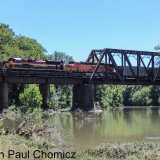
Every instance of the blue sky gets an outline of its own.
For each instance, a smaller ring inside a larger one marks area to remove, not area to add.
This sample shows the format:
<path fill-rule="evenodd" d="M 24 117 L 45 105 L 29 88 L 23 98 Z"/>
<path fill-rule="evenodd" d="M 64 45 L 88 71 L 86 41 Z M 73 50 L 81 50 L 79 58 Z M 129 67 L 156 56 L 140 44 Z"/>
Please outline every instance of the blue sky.
<path fill-rule="evenodd" d="M 76 60 L 86 60 L 89 54 L 92 49 L 99 49 L 108 48 L 141 50 L 154 51 L 155 46 L 160 43 L 160 0 L 88 0 L 24 0 L 0 0 L 0 23 L 4 23 L 9 25 L 18 36 L 20 34 L 35 39 L 46 48 L 50 55 L 56 51 L 64 52 L 70 55 Z"/>

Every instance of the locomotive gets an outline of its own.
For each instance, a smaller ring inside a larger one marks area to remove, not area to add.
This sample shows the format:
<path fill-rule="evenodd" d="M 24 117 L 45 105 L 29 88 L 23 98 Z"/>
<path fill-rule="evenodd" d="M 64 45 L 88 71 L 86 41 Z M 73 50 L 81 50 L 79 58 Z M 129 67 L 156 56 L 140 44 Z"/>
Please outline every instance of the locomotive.
<path fill-rule="evenodd" d="M 65 66 L 65 70 L 68 71 L 75 71 L 79 72 L 77 71 L 84 72 L 92 72 L 95 68 L 97 64 L 96 63 L 86 62 L 76 62 L 72 61 L 70 62 Z M 106 65 L 103 63 L 101 63 L 97 70 L 97 72 L 105 73 L 106 71 Z M 109 72 L 114 72 L 114 68 L 112 64 L 107 64 L 108 73 Z"/>
<path fill-rule="evenodd" d="M 48 69 L 63 70 L 64 68 L 64 62 L 62 61 L 44 60 L 46 61 L 42 60 L 35 60 L 29 59 L 13 58 L 9 58 L 8 60 L 4 62 L 4 67 L 10 69 L 34 69 L 32 70 L 37 69 Z"/>

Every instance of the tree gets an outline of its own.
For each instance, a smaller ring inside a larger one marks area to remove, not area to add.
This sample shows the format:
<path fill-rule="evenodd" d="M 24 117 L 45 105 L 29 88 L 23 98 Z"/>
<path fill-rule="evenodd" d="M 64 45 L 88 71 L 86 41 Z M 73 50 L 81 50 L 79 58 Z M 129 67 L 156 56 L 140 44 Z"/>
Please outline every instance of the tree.
<path fill-rule="evenodd" d="M 96 85 L 95 90 L 96 88 L 96 96 L 95 101 L 99 103 L 101 105 L 99 106 L 106 107 L 111 105 L 111 95 L 112 97 L 111 93 L 110 86 L 106 85 Z"/>
<path fill-rule="evenodd" d="M 10 29 L 8 25 L 4 24 L 0 24 L 0 60 L 4 60 L 9 58 L 12 57 L 27 58 L 38 59 L 42 59 L 46 58 L 46 54 L 45 56 L 46 50 L 34 39 L 19 35 L 18 36 Z"/>
<path fill-rule="evenodd" d="M 152 105 L 154 106 L 158 106 L 160 103 L 159 104 L 160 91 L 160 87 L 156 85 L 152 85 L 154 86 L 151 86 L 151 94 L 150 92 L 151 95 L 150 96 L 152 100 Z"/>
<path fill-rule="evenodd" d="M 123 106 L 123 94 L 124 90 L 123 86 L 118 86 L 112 85 L 111 88 L 111 106 L 115 107 L 114 106 L 120 107 L 118 106 Z"/>
<path fill-rule="evenodd" d="M 132 105 L 139 106 L 147 106 L 151 105 L 152 100 L 150 96 L 151 94 L 151 87 L 143 87 L 143 88 L 133 93 L 132 98 L 131 96 L 132 101 Z"/>
<path fill-rule="evenodd" d="M 97 97 L 96 99 L 100 104 L 100 105 L 104 107 L 111 106 L 118 106 L 118 107 L 123 105 L 123 96 L 124 88 L 123 86 L 111 85 L 99 85 L 98 87 L 97 85 L 97 89 L 96 93 Z"/>
<path fill-rule="evenodd" d="M 33 84 L 26 86 L 24 90 L 20 95 L 19 97 L 20 101 L 21 106 L 22 104 L 22 108 L 23 112 L 25 110 L 37 108 L 40 108 L 42 104 L 42 95 L 40 93 L 39 88 L 36 84 Z"/>
<path fill-rule="evenodd" d="M 73 61 L 73 57 L 68 55 L 65 53 L 55 51 L 52 57 L 52 59 L 57 61 L 64 60 L 67 65 L 69 61 Z"/>
<path fill-rule="evenodd" d="M 23 52 L 22 58 L 41 59 L 45 59 L 46 57 L 45 52 L 47 51 L 41 46 L 43 45 L 41 45 L 34 39 L 29 38 L 24 36 L 17 36 L 15 37 L 16 45 L 19 47 L 17 48 Z"/>
<path fill-rule="evenodd" d="M 13 37 L 15 36 L 15 33 L 10 29 L 8 25 L 4 24 L 0 24 L 0 58 L 1 60 L 5 59 L 9 56 L 8 53 L 9 52 L 5 52 L 8 50 L 9 50 L 9 49 L 12 44 Z"/>

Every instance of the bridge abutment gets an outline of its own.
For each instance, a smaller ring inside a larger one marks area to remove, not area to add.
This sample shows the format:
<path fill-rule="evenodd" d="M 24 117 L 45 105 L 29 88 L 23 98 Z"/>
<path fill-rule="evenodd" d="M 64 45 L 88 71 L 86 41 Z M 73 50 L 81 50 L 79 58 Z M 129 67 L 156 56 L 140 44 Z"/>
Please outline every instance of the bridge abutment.
<path fill-rule="evenodd" d="M 94 108 L 94 88 L 92 84 L 88 84 L 84 85 L 74 85 L 73 88 L 73 103 L 72 110 L 81 109 L 85 111 L 86 111 L 90 110 Z"/>
<path fill-rule="evenodd" d="M 8 106 L 8 84 L 6 83 L 0 83 L 0 110 L 2 110 Z"/>
<path fill-rule="evenodd" d="M 51 97 L 50 96 L 50 84 L 39 84 L 39 88 L 42 95 L 42 99 L 43 97 L 42 102 L 42 107 L 43 109 L 47 109 L 48 108 L 47 101 L 49 101 Z"/>

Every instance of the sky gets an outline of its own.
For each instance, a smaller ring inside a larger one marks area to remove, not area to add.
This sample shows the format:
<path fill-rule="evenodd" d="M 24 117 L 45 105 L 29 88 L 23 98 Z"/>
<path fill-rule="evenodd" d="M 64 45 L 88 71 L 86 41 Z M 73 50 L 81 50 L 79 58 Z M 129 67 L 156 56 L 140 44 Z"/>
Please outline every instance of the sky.
<path fill-rule="evenodd" d="M 92 49 L 102 49 L 106 48 L 123 49 L 135 50 L 154 51 L 154 47 L 160 43 L 160 0 L 44 0 L 0 0 L 0 23 L 8 24 L 10 28 L 14 31 L 16 35 L 22 35 L 27 37 L 36 39 L 47 51 L 47 54 L 52 54 L 56 51 L 63 52 L 71 56 L 76 60 L 85 61 Z"/>

